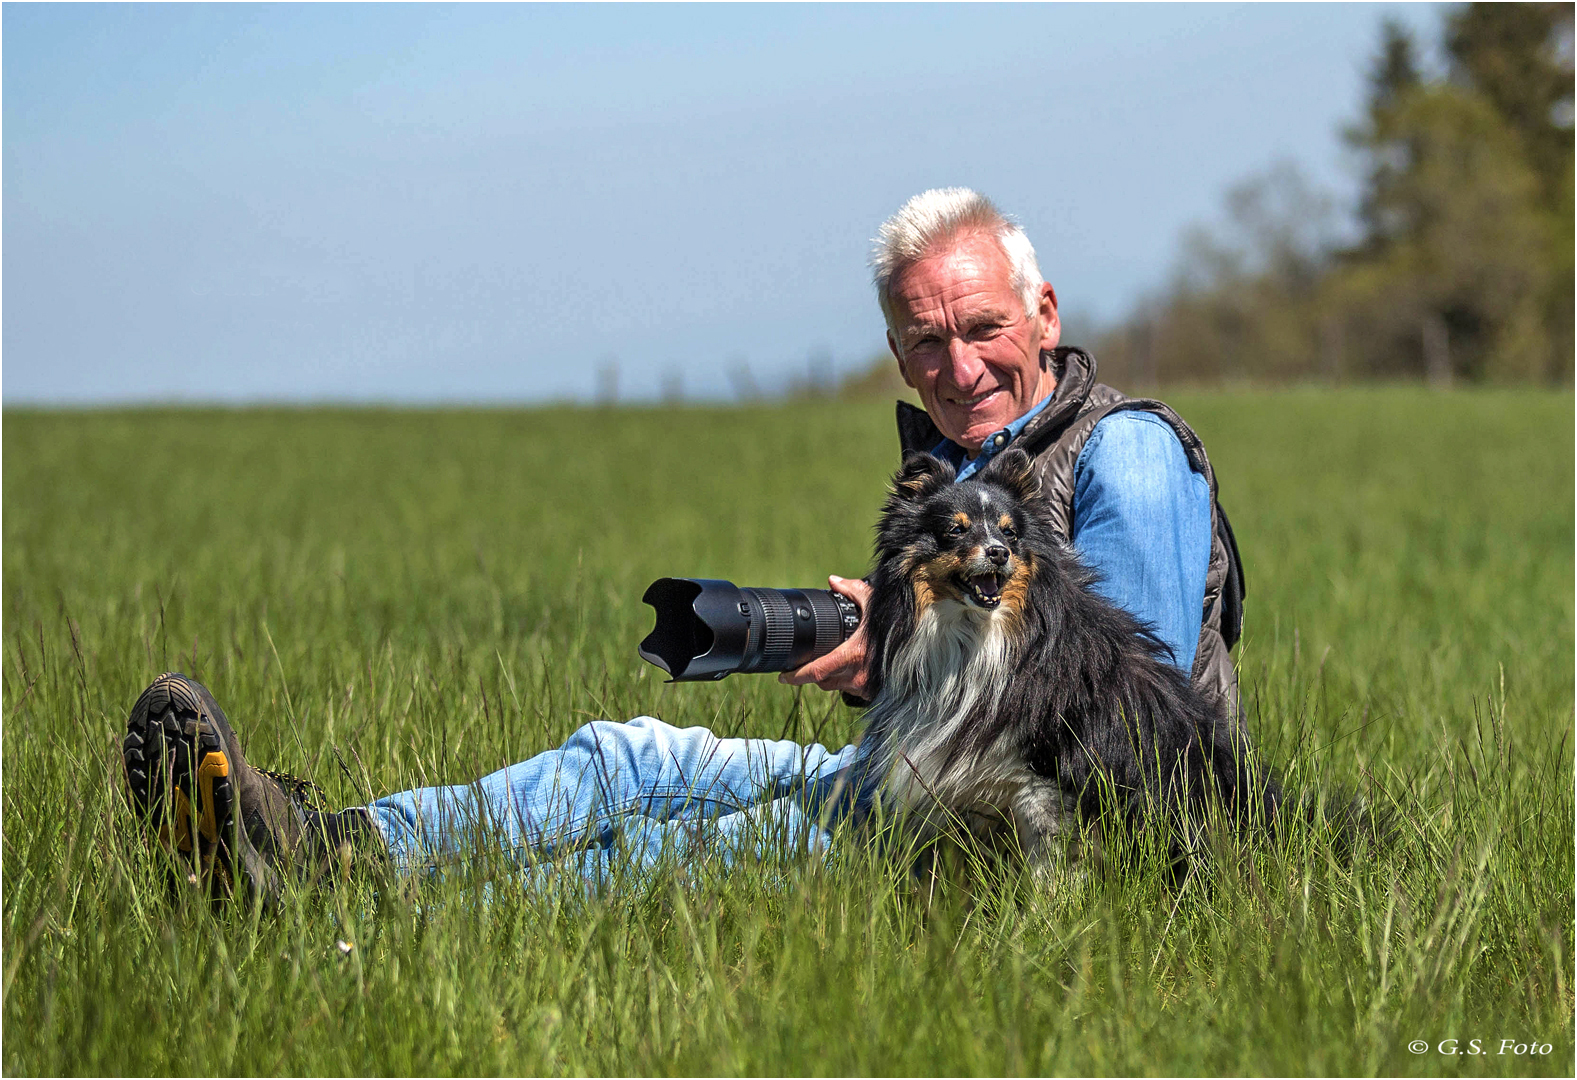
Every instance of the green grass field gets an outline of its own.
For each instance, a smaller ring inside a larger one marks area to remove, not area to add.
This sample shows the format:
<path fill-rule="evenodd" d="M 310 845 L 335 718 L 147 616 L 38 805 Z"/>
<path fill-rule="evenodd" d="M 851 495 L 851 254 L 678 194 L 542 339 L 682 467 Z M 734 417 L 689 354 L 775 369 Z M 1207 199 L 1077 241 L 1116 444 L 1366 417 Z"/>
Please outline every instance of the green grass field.
<path fill-rule="evenodd" d="M 842 745 L 859 719 L 830 696 L 746 675 L 708 686 L 666 686 L 634 653 L 651 619 L 638 597 L 657 575 L 719 576 L 754 585 L 809 585 L 866 568 L 871 523 L 897 448 L 889 407 L 825 402 L 731 410 L 6 412 L 3 427 L 4 1071 L 10 1075 L 132 1073 L 1571 1074 L 1573 1069 L 1573 401 L 1570 393 L 1370 389 L 1174 396 L 1210 447 L 1249 570 L 1247 629 L 1239 656 L 1257 742 L 1296 788 L 1373 784 L 1405 822 L 1396 847 L 1343 865 L 1324 834 L 1295 833 L 1224 858 L 1179 893 L 1139 866 L 1041 889 L 1019 880 L 916 893 L 897 866 L 853 845 L 839 861 L 631 875 L 603 895 L 517 888 L 496 860 L 427 884 L 295 894 L 270 916 L 169 895 L 125 808 L 117 749 L 130 703 L 155 673 L 179 668 L 209 684 L 238 725 L 253 761 L 313 776 L 342 804 L 422 783 L 465 780 L 554 745 L 583 721 L 651 713 L 676 724 Z"/>

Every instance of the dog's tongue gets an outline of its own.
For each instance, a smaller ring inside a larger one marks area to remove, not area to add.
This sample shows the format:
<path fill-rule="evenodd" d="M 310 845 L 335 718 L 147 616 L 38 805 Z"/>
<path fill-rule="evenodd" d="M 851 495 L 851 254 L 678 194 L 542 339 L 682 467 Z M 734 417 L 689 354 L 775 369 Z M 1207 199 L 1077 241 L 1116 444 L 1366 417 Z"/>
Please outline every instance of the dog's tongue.
<path fill-rule="evenodd" d="M 972 576 L 971 583 L 984 597 L 996 597 L 999 593 L 999 584 L 997 575 L 990 573 Z"/>

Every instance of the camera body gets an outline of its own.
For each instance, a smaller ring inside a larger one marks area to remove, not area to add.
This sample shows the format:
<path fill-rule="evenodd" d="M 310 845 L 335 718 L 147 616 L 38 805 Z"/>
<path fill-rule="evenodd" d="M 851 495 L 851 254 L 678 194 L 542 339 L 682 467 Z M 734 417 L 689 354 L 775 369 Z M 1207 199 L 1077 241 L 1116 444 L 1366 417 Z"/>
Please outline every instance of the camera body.
<path fill-rule="evenodd" d="M 832 651 L 857 630 L 861 616 L 851 599 L 830 591 L 739 587 L 725 580 L 665 578 L 652 582 L 641 599 L 656 611 L 656 625 L 638 647 L 641 657 L 666 672 L 672 681 L 716 681 L 733 672 L 762 673 L 792 670 Z"/>

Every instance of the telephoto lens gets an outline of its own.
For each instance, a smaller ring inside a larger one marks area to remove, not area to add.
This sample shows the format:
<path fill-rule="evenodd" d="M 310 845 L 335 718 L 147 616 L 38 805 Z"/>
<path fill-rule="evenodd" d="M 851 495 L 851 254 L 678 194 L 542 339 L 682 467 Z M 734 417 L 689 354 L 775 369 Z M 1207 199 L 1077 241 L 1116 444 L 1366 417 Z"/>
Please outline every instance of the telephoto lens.
<path fill-rule="evenodd" d="M 855 632 L 859 624 L 859 610 L 850 599 L 830 591 L 738 587 L 725 580 L 665 578 L 652 582 L 642 599 L 656 610 L 656 626 L 638 647 L 641 657 L 666 672 L 672 681 L 716 681 L 733 672 L 763 673 L 793 670 L 832 651 Z"/>

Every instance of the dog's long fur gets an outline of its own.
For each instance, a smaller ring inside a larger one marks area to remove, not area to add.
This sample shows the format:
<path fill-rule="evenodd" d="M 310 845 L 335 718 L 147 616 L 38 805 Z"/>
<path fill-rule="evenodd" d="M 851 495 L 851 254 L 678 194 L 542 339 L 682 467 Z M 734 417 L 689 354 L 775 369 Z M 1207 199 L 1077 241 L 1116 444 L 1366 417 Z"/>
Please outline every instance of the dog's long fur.
<path fill-rule="evenodd" d="M 1240 726 L 1191 684 L 1150 629 L 1094 592 L 1094 575 L 1049 529 L 1032 459 L 1013 448 L 999 456 L 977 477 L 956 485 L 953 467 L 927 454 L 909 454 L 897 475 L 879 525 L 868 621 L 873 685 L 866 731 L 866 759 L 880 780 L 879 798 L 934 832 L 943 817 L 956 816 L 976 827 L 1011 828 L 1024 855 L 1034 862 L 1047 860 L 1070 825 L 1115 809 L 1135 821 L 1157 811 L 1174 823 L 1199 818 L 1212 795 L 1240 823 L 1273 817 L 1281 796 L 1273 777 L 1257 768 Z"/>

